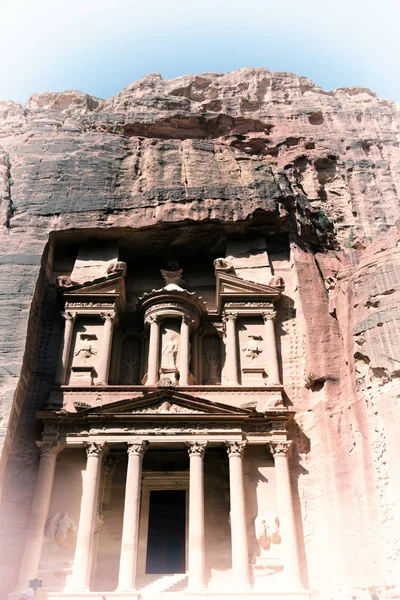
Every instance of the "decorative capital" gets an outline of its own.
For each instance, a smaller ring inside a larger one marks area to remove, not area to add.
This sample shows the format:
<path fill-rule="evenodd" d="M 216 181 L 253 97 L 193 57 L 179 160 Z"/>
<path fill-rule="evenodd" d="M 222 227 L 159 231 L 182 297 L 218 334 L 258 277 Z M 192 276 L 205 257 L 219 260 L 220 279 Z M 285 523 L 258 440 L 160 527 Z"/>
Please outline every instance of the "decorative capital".
<path fill-rule="evenodd" d="M 145 322 L 149 324 L 151 324 L 150 325 L 154 323 L 158 323 L 160 322 L 159 317 L 160 316 L 152 314 L 147 316 L 146 315 Z"/>
<path fill-rule="evenodd" d="M 195 321 L 188 315 L 183 315 L 182 318 L 182 322 L 183 322 L 189 327 L 194 324 Z"/>
<path fill-rule="evenodd" d="M 229 458 L 235 456 L 242 458 L 244 450 L 246 445 L 247 445 L 247 441 L 226 441 L 225 444 L 227 452 Z"/>
<path fill-rule="evenodd" d="M 107 444 L 104 442 L 84 442 L 84 447 L 85 445 L 87 457 L 94 456 L 96 456 L 100 458 L 105 452 L 107 448 Z"/>
<path fill-rule="evenodd" d="M 277 456 L 281 455 L 286 456 L 292 444 L 292 441 L 288 440 L 283 440 L 281 441 L 272 441 L 267 444 L 267 446 L 274 457 Z"/>
<path fill-rule="evenodd" d="M 147 449 L 148 445 L 149 445 L 148 441 L 143 441 L 141 442 L 128 442 L 128 450 L 127 448 L 128 455 L 136 455 L 142 457 Z"/>
<path fill-rule="evenodd" d="M 40 450 L 41 457 L 46 456 L 56 455 L 60 452 L 65 448 L 65 445 L 61 444 L 58 442 L 41 441 L 37 441 L 36 444 L 37 446 Z"/>
<path fill-rule="evenodd" d="M 115 313 L 113 312 L 104 312 L 100 313 L 100 316 L 104 322 L 105 322 L 109 321 L 114 322 L 115 318 Z"/>
<path fill-rule="evenodd" d="M 233 321 L 235 322 L 238 316 L 238 313 L 236 312 L 231 312 L 229 313 L 225 313 L 222 317 L 223 322 L 225 323 L 229 321 Z"/>
<path fill-rule="evenodd" d="M 68 311 L 65 311 L 61 312 L 62 317 L 67 321 L 74 321 L 76 317 L 76 313 Z"/>
<path fill-rule="evenodd" d="M 265 323 L 268 321 L 275 321 L 277 315 L 276 310 L 269 310 L 271 311 L 261 313 L 264 321 Z"/>
<path fill-rule="evenodd" d="M 189 456 L 199 456 L 203 458 L 206 450 L 207 442 L 187 442 L 184 444 L 186 444 Z"/>

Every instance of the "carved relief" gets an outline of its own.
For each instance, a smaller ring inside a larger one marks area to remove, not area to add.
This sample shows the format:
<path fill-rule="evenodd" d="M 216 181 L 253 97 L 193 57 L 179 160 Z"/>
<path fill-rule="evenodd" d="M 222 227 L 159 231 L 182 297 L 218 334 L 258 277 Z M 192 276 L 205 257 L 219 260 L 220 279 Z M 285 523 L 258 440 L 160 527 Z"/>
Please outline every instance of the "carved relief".
<path fill-rule="evenodd" d="M 74 352 L 74 356 L 77 357 L 76 364 L 81 364 L 86 365 L 91 357 L 97 355 L 97 350 L 94 342 L 98 340 L 97 335 L 93 333 L 81 332 L 79 335 L 77 346 Z"/>
<path fill-rule="evenodd" d="M 168 401 L 164 401 L 160 403 L 149 407 L 134 409 L 131 413 L 141 413 L 164 414 L 174 414 L 179 413 L 196 414 L 194 413 L 204 414 L 202 411 L 191 409 L 172 403 Z"/>
<path fill-rule="evenodd" d="M 263 348 L 261 343 L 263 339 L 261 335 L 248 334 L 246 343 L 242 349 L 244 353 L 245 357 L 246 357 L 252 361 L 255 359 L 263 352 Z"/>
<path fill-rule="evenodd" d="M 61 547 L 66 547 L 73 544 L 74 540 L 74 535 L 77 531 L 77 528 L 75 524 L 70 518 L 67 513 L 60 515 L 60 513 L 56 513 L 48 522 L 45 531 L 45 535 L 49 541 L 55 542 Z"/>
<path fill-rule="evenodd" d="M 268 510 L 259 513 L 255 520 L 255 530 L 256 538 L 261 550 L 261 552 L 269 550 L 271 544 L 279 544 L 281 541 L 280 528 L 279 519 L 274 511 Z"/>

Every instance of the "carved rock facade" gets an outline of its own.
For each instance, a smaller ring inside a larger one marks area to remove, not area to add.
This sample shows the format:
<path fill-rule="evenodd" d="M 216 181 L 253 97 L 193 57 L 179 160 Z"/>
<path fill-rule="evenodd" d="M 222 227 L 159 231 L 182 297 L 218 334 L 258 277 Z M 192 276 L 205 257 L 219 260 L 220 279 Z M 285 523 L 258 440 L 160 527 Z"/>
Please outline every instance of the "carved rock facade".
<path fill-rule="evenodd" d="M 19 591 L 35 576 L 43 579 L 42 599 L 87 597 L 88 590 L 106 599 L 155 593 L 148 582 L 158 574 L 162 593 L 173 585 L 214 598 L 230 584 L 246 598 L 264 594 L 295 597 L 367 598 L 374 592 L 384 599 L 398 596 L 400 475 L 397 465 L 399 420 L 398 275 L 399 271 L 398 190 L 400 179 L 397 139 L 398 113 L 393 104 L 360 87 L 326 92 L 305 78 L 259 69 L 247 69 L 225 75 L 186 76 L 169 82 L 151 74 L 108 101 L 67 97 L 61 106 L 52 94 L 34 96 L 25 107 L 0 102 L 0 202 L 5 250 L 0 266 L 2 279 L 1 322 L 2 388 L 1 511 L 0 598 Z M 175 554 L 167 551 L 168 531 L 178 535 Z"/>

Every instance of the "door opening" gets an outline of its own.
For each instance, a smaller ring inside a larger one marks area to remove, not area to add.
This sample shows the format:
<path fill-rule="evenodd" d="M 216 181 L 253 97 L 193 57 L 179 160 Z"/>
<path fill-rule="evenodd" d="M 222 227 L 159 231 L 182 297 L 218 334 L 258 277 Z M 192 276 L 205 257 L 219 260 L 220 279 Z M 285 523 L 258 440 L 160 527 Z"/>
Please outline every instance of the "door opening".
<path fill-rule="evenodd" d="M 149 520 L 146 565 L 146 574 L 152 574 L 185 573 L 186 506 L 186 490 L 152 490 L 150 495 Z"/>

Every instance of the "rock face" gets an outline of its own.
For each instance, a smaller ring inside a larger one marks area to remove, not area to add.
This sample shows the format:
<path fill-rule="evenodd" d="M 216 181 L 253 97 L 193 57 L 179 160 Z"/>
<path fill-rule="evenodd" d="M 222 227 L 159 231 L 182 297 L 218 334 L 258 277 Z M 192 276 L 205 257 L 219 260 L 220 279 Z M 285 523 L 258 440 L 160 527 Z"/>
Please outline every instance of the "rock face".
<path fill-rule="evenodd" d="M 106 101 L 73 91 L 33 95 L 24 107 L 12 102 L 0 102 L 0 209 L 3 251 L 0 260 L 1 479 L 4 485 L 5 516 L 11 503 L 22 516 L 27 514 L 37 470 L 35 414 L 47 399 L 54 376 L 56 351 L 60 327 L 52 304 L 43 299 L 57 296 L 52 276 L 54 248 L 67 248 L 59 276 L 68 273 L 68 246 L 82 236 L 103 235 L 127 240 L 131 231 L 157 231 L 154 244 L 165 242 L 175 228 L 186 242 L 205 231 L 237 232 L 261 227 L 266 235 L 285 237 L 290 247 L 289 296 L 294 304 L 282 327 L 291 344 L 282 345 L 283 374 L 288 400 L 296 412 L 291 434 L 297 445 L 292 461 L 292 476 L 298 490 L 297 508 L 305 577 L 318 598 L 364 596 L 376 591 L 382 599 L 399 597 L 398 564 L 400 557 L 400 471 L 398 467 L 400 375 L 399 319 L 400 237 L 398 222 L 400 180 L 399 113 L 393 102 L 377 98 L 369 89 L 353 87 L 326 92 L 304 77 L 258 69 L 244 69 L 223 75 L 206 73 L 167 81 L 157 74 L 148 75 Z M 21 516 L 16 530 L 3 518 L 1 538 L 14 540 L 2 556 L 0 592 L 4 595 L 13 589 L 26 518 Z"/>

